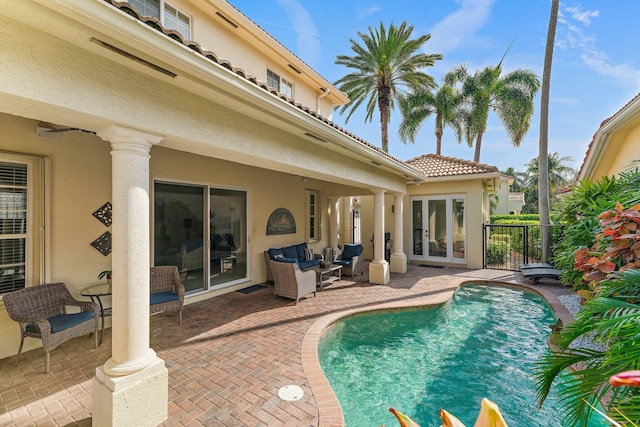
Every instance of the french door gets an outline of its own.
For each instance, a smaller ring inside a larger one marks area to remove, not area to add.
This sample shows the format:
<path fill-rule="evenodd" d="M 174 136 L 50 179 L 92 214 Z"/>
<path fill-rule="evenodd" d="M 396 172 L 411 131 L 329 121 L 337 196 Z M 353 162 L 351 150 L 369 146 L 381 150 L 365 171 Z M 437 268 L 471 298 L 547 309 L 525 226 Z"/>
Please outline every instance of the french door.
<path fill-rule="evenodd" d="M 412 248 L 411 259 L 418 260 L 448 262 L 464 262 L 466 258 L 465 209 L 465 199 L 463 195 L 448 195 L 446 196 L 424 196 L 411 198 L 412 216 Z"/>

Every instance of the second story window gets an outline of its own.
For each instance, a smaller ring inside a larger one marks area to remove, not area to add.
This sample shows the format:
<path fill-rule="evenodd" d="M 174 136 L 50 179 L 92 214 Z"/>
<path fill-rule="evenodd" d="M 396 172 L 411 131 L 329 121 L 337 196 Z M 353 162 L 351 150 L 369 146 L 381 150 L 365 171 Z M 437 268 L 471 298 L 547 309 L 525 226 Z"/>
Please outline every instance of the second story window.
<path fill-rule="evenodd" d="M 190 20 L 189 16 L 180 11 L 163 0 L 128 0 L 143 16 L 150 16 L 160 20 L 165 28 L 176 30 L 187 40 L 191 40 L 190 24 Z"/>
<path fill-rule="evenodd" d="M 293 98 L 293 84 L 271 70 L 267 70 L 267 86 L 274 88 L 279 92 L 283 94 L 289 98 Z"/>

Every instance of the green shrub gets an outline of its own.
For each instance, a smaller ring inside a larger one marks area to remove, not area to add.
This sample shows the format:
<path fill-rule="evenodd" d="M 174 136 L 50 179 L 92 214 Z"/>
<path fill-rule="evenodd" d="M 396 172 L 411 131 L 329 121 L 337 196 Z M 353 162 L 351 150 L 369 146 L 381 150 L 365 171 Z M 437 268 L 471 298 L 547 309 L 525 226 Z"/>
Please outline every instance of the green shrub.
<path fill-rule="evenodd" d="M 507 238 L 507 239 L 502 239 L 502 235 L 501 238 L 497 240 L 491 239 L 487 247 L 487 252 L 486 257 L 488 265 L 504 264 L 509 257 L 511 250 L 510 245 L 508 239 L 508 236 L 503 236 Z"/>
<path fill-rule="evenodd" d="M 539 222 L 539 214 L 530 214 L 510 215 L 506 215 L 503 214 L 499 215 L 490 215 L 490 223 L 498 223 L 495 221 L 508 220 L 531 221 L 535 221 Z"/>

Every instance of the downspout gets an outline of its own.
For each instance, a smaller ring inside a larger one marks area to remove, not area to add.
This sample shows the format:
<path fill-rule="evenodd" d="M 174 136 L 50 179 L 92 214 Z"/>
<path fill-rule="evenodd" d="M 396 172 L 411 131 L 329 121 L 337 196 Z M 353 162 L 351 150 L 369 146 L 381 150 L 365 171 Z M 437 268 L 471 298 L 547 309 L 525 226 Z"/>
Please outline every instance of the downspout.
<path fill-rule="evenodd" d="M 321 115 L 319 100 L 327 96 L 330 92 L 330 88 L 322 88 L 320 89 L 324 92 L 320 94 L 319 94 L 316 99 L 316 112 Z"/>

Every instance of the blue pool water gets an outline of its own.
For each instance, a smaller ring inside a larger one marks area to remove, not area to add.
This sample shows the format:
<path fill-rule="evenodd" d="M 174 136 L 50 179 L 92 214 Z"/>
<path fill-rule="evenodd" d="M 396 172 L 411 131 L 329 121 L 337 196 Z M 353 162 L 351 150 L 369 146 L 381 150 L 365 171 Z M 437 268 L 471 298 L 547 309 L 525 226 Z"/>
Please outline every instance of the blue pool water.
<path fill-rule="evenodd" d="M 468 426 L 473 426 L 483 397 L 496 402 L 509 426 L 523 427 L 562 426 L 556 405 L 558 398 L 557 390 L 553 390 L 540 411 L 535 410 L 536 389 L 532 379 L 533 363 L 548 350 L 546 340 L 550 332 L 548 325 L 556 322 L 553 312 L 540 296 L 521 290 L 499 286 L 467 285 L 458 289 L 450 302 L 441 307 L 369 313 L 350 317 L 337 322 L 325 334 L 318 345 L 320 363 L 341 404 L 347 427 L 398 426 L 397 420 L 387 410 L 394 407 L 412 418 L 423 427 L 440 426 L 439 410 L 444 407 Z M 591 426 L 607 426 L 597 418 Z"/>

